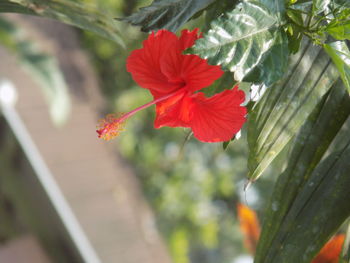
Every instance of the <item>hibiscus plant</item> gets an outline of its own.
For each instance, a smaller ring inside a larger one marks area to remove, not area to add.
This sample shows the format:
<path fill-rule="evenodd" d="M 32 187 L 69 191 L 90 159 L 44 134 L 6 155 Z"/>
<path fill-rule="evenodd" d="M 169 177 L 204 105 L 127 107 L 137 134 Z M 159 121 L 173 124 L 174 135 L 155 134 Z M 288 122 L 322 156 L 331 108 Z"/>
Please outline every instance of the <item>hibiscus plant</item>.
<path fill-rule="evenodd" d="M 165 126 L 188 128 L 194 138 L 204 143 L 220 142 L 226 148 L 241 129 L 246 129 L 249 148 L 247 187 L 261 176 L 277 157 L 284 158 L 285 164 L 274 186 L 271 186 L 272 195 L 264 213 L 264 219 L 255 252 L 255 263 L 282 263 L 311 262 L 325 244 L 346 223 L 350 215 L 350 73 L 350 0 L 156 0 L 127 17 L 117 19 L 67 0 L 1 0 L 0 12 L 16 12 L 52 18 L 93 32 L 114 41 L 123 47 L 125 38 L 120 29 L 120 24 L 127 22 L 150 34 L 143 44 L 128 55 L 126 66 L 134 81 L 152 95 L 152 101 L 125 114 L 108 116 L 100 122 L 97 132 L 99 137 L 108 140 L 119 134 L 125 127 L 125 120 L 141 110 L 155 104 L 155 129 Z M 338 262 L 350 262 L 349 235 L 345 239 Z M 187 29 L 188 21 L 200 18 L 199 28 Z M 249 87 L 242 92 L 242 86 Z"/>

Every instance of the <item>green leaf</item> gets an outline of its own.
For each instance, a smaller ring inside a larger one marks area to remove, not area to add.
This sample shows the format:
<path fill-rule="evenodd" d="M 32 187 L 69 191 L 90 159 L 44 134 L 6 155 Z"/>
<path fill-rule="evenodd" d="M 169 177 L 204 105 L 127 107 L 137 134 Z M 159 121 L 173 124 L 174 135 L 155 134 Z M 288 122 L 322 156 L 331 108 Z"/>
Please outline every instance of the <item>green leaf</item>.
<path fill-rule="evenodd" d="M 0 17 L 0 43 L 17 55 L 18 60 L 25 70 L 30 73 L 32 77 L 36 80 L 46 96 L 49 103 L 49 111 L 53 122 L 57 125 L 63 124 L 66 120 L 70 111 L 70 102 L 67 85 L 61 72 L 58 63 L 55 58 L 42 52 L 39 43 L 34 43 L 26 39 L 25 34 L 12 23 Z"/>
<path fill-rule="evenodd" d="M 348 90 L 349 94 L 350 92 L 350 52 L 345 42 L 338 41 L 328 44 L 324 44 L 324 48 L 329 55 L 332 59 L 337 68 L 344 83 L 344 84 Z"/>
<path fill-rule="evenodd" d="M 286 13 L 287 16 L 290 21 L 290 22 L 287 27 L 288 47 L 290 52 L 293 54 L 297 53 L 299 50 L 301 42 L 303 36 L 302 32 L 302 28 L 304 25 L 304 21 L 302 15 L 302 13 L 298 10 L 293 9 L 289 8 Z"/>
<path fill-rule="evenodd" d="M 288 47 L 289 51 L 293 54 L 295 54 L 299 51 L 302 39 L 303 39 L 303 35 L 298 27 L 294 26 L 295 25 L 290 25 L 290 27 L 293 31 L 293 33 L 292 35 L 289 31 L 287 34 L 288 40 Z"/>
<path fill-rule="evenodd" d="M 241 81 L 246 74 L 259 64 L 264 54 L 270 50 L 278 41 L 279 37 L 280 24 L 281 22 L 276 14 L 272 13 L 263 5 L 257 2 L 242 2 L 232 11 L 212 22 L 211 28 L 203 38 L 196 41 L 195 45 L 186 52 L 196 54 L 208 60 L 210 64 L 221 65 L 224 70 L 228 70 L 235 73 L 235 79 Z"/>
<path fill-rule="evenodd" d="M 293 142 L 293 146 L 287 159 L 287 166 L 284 171 L 279 177 L 274 188 L 274 191 L 265 214 L 264 223 L 257 250 L 255 262 L 291 262 L 310 262 L 313 257 L 339 226 L 346 217 L 337 210 L 336 205 L 329 205 L 332 198 L 336 198 L 339 189 L 327 189 L 331 194 L 326 195 L 319 190 L 311 196 L 316 200 L 314 204 L 306 198 L 301 198 L 302 195 L 312 193 L 316 186 L 315 180 L 322 176 L 327 176 L 330 182 L 336 171 L 320 169 L 323 165 L 321 161 L 327 154 L 332 155 L 338 151 L 337 138 L 345 136 L 344 132 L 339 133 L 345 122 L 350 123 L 350 98 L 342 86 L 342 82 L 339 79 L 318 105 L 303 126 Z M 323 198 L 327 199 L 328 204 L 324 203 L 322 208 L 304 211 L 306 219 L 293 214 L 293 209 L 300 209 L 305 205 L 313 206 L 317 203 L 321 206 Z M 291 244 L 298 244 L 298 248 L 292 251 L 286 256 L 285 251 L 290 250 Z M 349 184 L 347 188 L 343 187 L 342 194 L 348 193 Z M 314 223 L 300 223 L 312 219 Z M 289 242 L 289 236 L 293 236 L 293 243 Z M 316 228 L 323 229 L 318 233 L 314 232 Z M 340 165 L 348 165 L 344 159 Z M 325 214 L 333 216 L 326 219 Z M 311 244 L 315 248 L 309 251 Z M 294 220 L 301 220 L 298 225 Z M 309 235 L 303 234 L 307 232 L 313 232 Z M 338 214 L 340 218 L 335 218 Z M 324 211 L 328 209 L 333 211 Z M 283 253 L 283 261 L 281 257 Z"/>
<path fill-rule="evenodd" d="M 0 12 L 12 12 L 39 16 L 53 19 L 78 27 L 82 29 L 91 31 L 101 36 L 109 39 L 119 44 L 120 46 L 125 47 L 125 45 L 120 35 L 120 31 L 115 20 L 110 16 L 95 9 L 88 7 L 82 3 L 65 0 L 52 0 L 48 1 L 44 0 L 0 0 Z"/>
<path fill-rule="evenodd" d="M 297 132 L 324 95 L 337 79 L 339 75 L 336 69 L 332 64 L 329 57 L 321 48 L 307 44 L 293 57 L 289 66 L 289 70 L 281 81 L 267 90 L 261 99 L 248 115 L 248 142 L 250 150 L 248 164 L 249 172 L 248 176 L 250 180 L 254 180 L 258 178 L 275 158 L 284 148 Z"/>
<path fill-rule="evenodd" d="M 294 9 L 289 8 L 286 13 L 287 17 L 294 23 L 300 26 L 303 26 L 304 22 L 302 15 L 303 14 L 299 11 Z"/>
<path fill-rule="evenodd" d="M 270 247 L 276 251 L 269 256 L 274 259 L 265 261 L 271 263 L 281 263 L 279 262 L 292 263 L 296 262 L 305 263 L 310 262 L 327 241 L 350 215 L 350 208 L 349 204 L 350 196 L 350 177 L 348 172 L 350 168 L 350 137 L 344 135 L 340 137 L 344 142 L 342 147 L 332 154 L 318 165 L 312 174 L 307 184 L 303 185 L 300 192 L 294 201 L 280 229 L 276 242 Z M 350 132 L 347 126 L 344 132 Z"/>
<path fill-rule="evenodd" d="M 144 7 L 137 12 L 127 17 L 120 19 L 129 23 L 133 25 L 141 26 L 141 30 L 144 32 L 148 32 L 154 30 L 163 29 L 167 29 L 174 32 L 190 19 L 194 14 L 203 9 L 215 1 L 216 0 L 155 0 L 150 6 Z"/>
<path fill-rule="evenodd" d="M 232 140 L 224 142 L 223 141 L 223 145 L 221 146 L 223 146 L 223 150 L 226 150 L 229 145 L 231 141 Z"/>
<path fill-rule="evenodd" d="M 338 40 L 343 40 L 347 39 L 350 40 L 350 21 L 347 21 L 345 24 L 341 25 L 334 26 L 330 27 L 327 27 L 326 31 L 333 37 Z"/>
<path fill-rule="evenodd" d="M 247 82 L 251 82 L 255 84 L 263 84 L 268 87 L 270 86 L 282 78 L 287 69 L 288 63 L 289 52 L 288 51 L 288 42 L 287 38 L 286 33 L 282 32 L 278 32 L 275 43 L 269 51 L 264 54 L 261 62 L 242 80 Z"/>
<path fill-rule="evenodd" d="M 344 9 L 338 14 L 337 15 L 335 19 L 334 19 L 326 26 L 325 31 L 329 33 L 332 37 L 338 40 L 343 40 L 347 39 L 350 40 L 350 9 Z"/>

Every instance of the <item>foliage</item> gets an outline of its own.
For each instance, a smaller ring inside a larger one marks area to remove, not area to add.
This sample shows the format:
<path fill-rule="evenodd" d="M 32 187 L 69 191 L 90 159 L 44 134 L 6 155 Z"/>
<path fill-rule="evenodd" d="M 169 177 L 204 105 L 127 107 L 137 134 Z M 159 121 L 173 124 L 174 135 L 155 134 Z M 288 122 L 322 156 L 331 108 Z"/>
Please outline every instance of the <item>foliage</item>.
<path fill-rule="evenodd" d="M 272 161 L 283 149 L 293 137 L 300 128 L 314 108 L 328 90 L 338 78 L 338 74 L 334 66 L 330 63 L 330 59 L 327 55 L 321 48 L 315 47 L 310 43 L 304 45 L 300 52 L 291 58 L 288 72 L 280 82 L 268 89 L 260 101 L 251 111 L 249 117 L 248 135 L 248 140 L 250 147 L 249 165 L 250 172 L 248 176 L 252 181 L 259 177 Z"/>
<path fill-rule="evenodd" d="M 68 92 L 68 88 L 61 71 L 55 58 L 47 54 L 41 50 L 42 48 L 39 44 L 27 39 L 23 31 L 17 28 L 15 24 L 10 21 L 0 17 L 0 43 L 14 53 L 17 57 L 19 62 L 23 67 L 23 68 L 29 72 L 38 83 L 46 96 L 49 106 L 49 111 L 54 124 L 61 125 L 67 120 L 70 109 L 70 102 Z"/>
<path fill-rule="evenodd" d="M 188 52 L 199 55 L 204 58 L 208 59 L 209 63 L 221 65 L 224 70 L 228 70 L 235 73 L 235 78 L 239 81 L 257 65 L 262 59 L 263 55 L 271 50 L 276 45 L 280 45 L 283 41 L 287 42 L 283 37 L 279 27 L 280 21 L 278 15 L 271 13 L 269 9 L 263 5 L 257 2 L 241 2 L 234 10 L 215 20 L 211 24 L 211 28 L 204 38 L 197 41 L 195 45 Z M 287 58 L 285 55 L 283 58 Z"/>
<path fill-rule="evenodd" d="M 86 5 L 82 5 L 74 1 L 62 0 L 54 0 L 50 1 L 40 0 L 2 0 L 0 3 L 0 12 L 13 12 L 25 14 L 34 15 L 55 19 L 64 23 L 70 24 L 86 30 L 88 30 L 114 41 L 124 48 L 124 43 L 121 37 L 118 26 L 111 16 L 108 15 Z"/>
<path fill-rule="evenodd" d="M 350 52 L 345 42 L 338 41 L 327 44 L 324 44 L 324 48 L 331 58 L 338 69 L 339 72 L 344 84 L 347 88 L 350 93 Z"/>
<path fill-rule="evenodd" d="M 222 80 L 215 82 L 207 91 L 208 95 L 233 87 L 229 84 L 233 75 L 236 82 L 246 81 L 258 86 L 266 91 L 259 100 L 249 102 L 247 138 L 249 148 L 248 177 L 251 183 L 261 177 L 276 159 L 285 164 L 282 169 L 268 170 L 278 178 L 264 215 L 265 219 L 255 258 L 255 263 L 266 262 L 310 262 L 326 242 L 350 216 L 349 195 L 350 180 L 348 174 L 350 159 L 349 123 L 350 105 L 349 97 L 350 87 L 349 53 L 350 5 L 348 0 L 289 0 L 233 1 L 229 4 L 223 4 L 221 0 L 192 1 L 174 0 L 155 0 L 150 5 L 123 19 L 148 31 L 165 28 L 176 32 L 186 22 L 188 27 L 195 24 L 202 29 L 204 36 L 185 52 L 200 56 L 212 64 L 219 65 L 227 72 Z M 213 153 L 225 156 L 234 155 L 228 170 L 238 166 L 243 174 L 242 164 L 237 163 L 237 156 L 240 144 L 233 143 L 224 154 L 211 147 L 199 146 L 190 140 L 183 153 L 184 163 L 169 155 L 172 150 L 180 151 L 174 142 L 182 136 L 177 132 L 166 128 L 157 133 L 157 139 L 150 139 L 145 132 L 150 127 L 133 123 L 135 133 L 129 132 L 120 143 L 125 156 L 137 160 L 146 192 L 160 216 L 168 222 L 185 221 L 188 225 L 173 231 L 160 226 L 164 230 L 177 262 L 188 262 L 187 254 L 192 255 L 202 238 L 203 245 L 210 249 L 227 238 L 234 243 L 233 236 L 229 236 L 219 226 L 227 223 L 229 212 L 219 219 L 217 201 L 223 202 L 227 206 L 236 199 L 232 179 L 226 171 L 224 177 L 212 161 Z M 38 0 L 7 0 L 0 3 L 0 10 L 39 15 L 58 19 L 110 38 L 122 45 L 122 37 L 133 48 L 140 47 L 140 42 L 131 41 L 142 36 L 128 27 L 126 32 L 134 32 L 122 36 L 117 29 L 116 22 L 107 17 L 66 0 L 56 0 L 49 3 Z M 125 60 L 126 55 L 117 53 L 110 44 L 105 44 L 102 53 L 107 61 L 97 61 L 100 71 L 110 77 L 115 71 L 108 68 L 112 64 L 111 55 Z M 130 77 L 123 77 L 128 88 L 125 94 L 132 92 Z M 124 103 L 129 100 L 122 96 L 118 106 Z M 146 167 L 155 167 L 153 172 L 147 171 Z M 113 76 L 107 85 L 116 82 Z M 224 260 L 218 256 L 213 262 Z M 209 211 L 204 217 L 200 211 Z M 96 46 L 101 44 L 100 40 L 95 40 Z M 94 39 L 90 34 L 85 39 Z M 197 219 L 202 216 L 204 221 Z"/>
<path fill-rule="evenodd" d="M 174 32 L 177 30 L 194 15 L 206 7 L 215 0 L 156 0 L 149 6 L 141 8 L 138 12 L 131 15 L 125 18 L 120 19 L 134 25 L 141 26 L 141 30 L 144 32 L 149 32 L 153 30 L 163 29 L 167 29 Z"/>
<path fill-rule="evenodd" d="M 284 235 L 294 236 L 299 234 L 299 242 L 303 245 L 295 249 L 294 253 L 289 253 L 291 257 L 300 255 L 300 247 L 311 248 L 303 252 L 303 262 L 308 262 L 322 245 L 347 217 L 348 211 L 346 203 L 340 204 L 346 200 L 340 197 L 342 201 L 338 202 L 336 193 L 343 194 L 347 192 L 340 189 L 332 189 L 333 184 L 337 184 L 338 177 L 345 179 L 349 176 L 342 172 L 336 177 L 337 165 L 346 165 L 346 158 L 332 163 L 330 159 L 338 157 L 337 149 L 333 147 L 347 136 L 341 130 L 343 125 L 346 130 L 350 108 L 348 95 L 342 86 L 340 80 L 332 86 L 331 91 L 326 94 L 302 128 L 295 139 L 289 155 L 288 165 L 278 179 L 268 208 L 265 214 L 265 222 L 257 253 L 257 262 L 278 262 L 271 259 L 276 256 L 276 243 L 282 242 L 293 243 Z M 327 169 L 324 165 L 336 165 L 331 169 Z M 327 191 L 320 187 L 326 182 Z M 338 146 L 341 152 L 346 143 Z M 297 220 L 311 220 L 307 223 L 302 223 Z M 334 197 L 329 199 L 330 192 L 333 192 Z M 292 228 L 297 229 L 302 229 L 302 231 L 291 231 Z M 328 231 L 315 231 L 320 228 L 324 230 L 333 229 Z M 301 209 L 306 215 L 299 215 Z M 324 206 L 326 207 L 305 207 L 306 206 Z M 326 151 L 333 148 L 333 153 Z M 338 203 L 331 205 L 332 200 Z M 328 220 L 330 215 L 333 220 Z M 340 187 L 346 187 L 345 183 Z M 266 225 L 267 221 L 271 225 Z M 346 136 L 341 138 L 337 136 Z M 329 202 L 324 200 L 328 198 Z"/>

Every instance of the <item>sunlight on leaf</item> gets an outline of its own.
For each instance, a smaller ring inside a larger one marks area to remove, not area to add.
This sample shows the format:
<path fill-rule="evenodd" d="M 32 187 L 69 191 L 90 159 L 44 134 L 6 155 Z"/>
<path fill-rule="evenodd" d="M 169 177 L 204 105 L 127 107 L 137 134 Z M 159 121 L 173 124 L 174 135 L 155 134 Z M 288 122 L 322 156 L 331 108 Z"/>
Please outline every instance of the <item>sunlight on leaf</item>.
<path fill-rule="evenodd" d="M 322 12 L 327 9 L 328 5 L 330 4 L 331 0 L 313 0 L 313 11 L 312 9 L 313 14 L 318 14 Z"/>
<path fill-rule="evenodd" d="M 250 171 L 248 177 L 252 180 L 256 180 L 279 154 L 293 137 L 297 132 L 324 95 L 335 82 L 339 76 L 328 55 L 319 48 L 309 44 L 305 44 L 298 54 L 293 56 L 288 67 L 289 69 L 287 73 L 281 81 L 268 89 L 255 107 L 251 111 L 248 117 L 248 140 L 250 151 L 248 166 Z"/>
<path fill-rule="evenodd" d="M 324 44 L 324 48 L 331 58 L 338 69 L 340 73 L 340 75 L 349 93 L 350 93 L 350 52 L 345 42 L 338 41 L 328 44 Z"/>
<path fill-rule="evenodd" d="M 277 32 L 276 35 L 276 39 L 275 43 L 269 51 L 264 54 L 261 61 L 243 80 L 249 82 L 256 84 L 264 85 L 268 87 L 270 86 L 282 78 L 286 71 L 287 70 L 289 54 L 288 49 L 288 40 L 286 34 L 283 32 Z"/>
<path fill-rule="evenodd" d="M 270 50 L 279 40 L 280 20 L 276 15 L 271 13 L 265 6 L 257 2 L 242 2 L 232 11 L 212 22 L 211 28 L 203 38 L 196 41 L 195 45 L 187 51 L 187 53 L 196 54 L 208 60 L 209 64 L 221 65 L 224 70 L 228 70 L 235 73 L 235 79 L 240 82 L 246 74 L 259 64 L 264 54 Z"/>

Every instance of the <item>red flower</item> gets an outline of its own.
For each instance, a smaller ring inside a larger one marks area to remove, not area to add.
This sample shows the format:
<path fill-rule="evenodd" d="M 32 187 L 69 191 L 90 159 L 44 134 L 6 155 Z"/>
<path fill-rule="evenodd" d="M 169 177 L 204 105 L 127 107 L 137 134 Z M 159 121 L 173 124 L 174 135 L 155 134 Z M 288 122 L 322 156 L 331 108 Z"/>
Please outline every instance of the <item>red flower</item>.
<path fill-rule="evenodd" d="M 191 128 L 196 138 L 204 142 L 217 142 L 230 140 L 241 128 L 245 120 L 246 109 L 240 105 L 244 100 L 245 94 L 237 88 L 225 91 L 208 98 L 201 92 L 194 93 L 210 85 L 224 73 L 219 66 L 209 65 L 206 60 L 194 55 L 186 55 L 182 54 L 184 50 L 192 46 L 196 40 L 200 37 L 197 28 L 193 31 L 183 30 L 179 38 L 173 33 L 166 30 L 161 30 L 156 33 L 152 33 L 143 43 L 143 48 L 133 51 L 127 60 L 127 70 L 141 87 L 149 90 L 154 97 L 153 101 L 130 112 L 120 118 L 111 119 L 103 121 L 97 131 L 100 137 L 108 140 L 120 132 L 120 126 L 123 121 L 138 111 L 156 103 L 156 110 L 155 129 L 165 126 L 174 127 L 186 127 Z"/>

